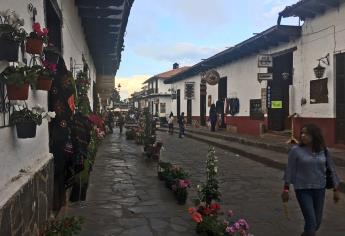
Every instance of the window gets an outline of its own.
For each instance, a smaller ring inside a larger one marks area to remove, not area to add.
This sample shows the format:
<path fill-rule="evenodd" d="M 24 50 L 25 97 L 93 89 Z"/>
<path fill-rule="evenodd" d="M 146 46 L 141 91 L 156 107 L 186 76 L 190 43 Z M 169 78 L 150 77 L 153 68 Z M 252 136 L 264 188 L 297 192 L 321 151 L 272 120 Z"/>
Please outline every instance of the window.
<path fill-rule="evenodd" d="M 166 113 L 166 103 L 160 103 L 160 113 Z"/>

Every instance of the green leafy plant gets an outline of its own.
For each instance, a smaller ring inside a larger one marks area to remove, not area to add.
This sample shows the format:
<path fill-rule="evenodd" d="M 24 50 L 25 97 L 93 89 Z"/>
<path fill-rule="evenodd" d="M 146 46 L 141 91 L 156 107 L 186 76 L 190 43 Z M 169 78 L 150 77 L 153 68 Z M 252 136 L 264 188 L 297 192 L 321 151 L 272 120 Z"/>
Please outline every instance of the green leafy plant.
<path fill-rule="evenodd" d="M 29 109 L 26 105 L 24 106 L 18 104 L 14 104 L 14 110 L 10 117 L 10 123 L 14 125 L 20 123 L 29 123 L 33 122 L 37 125 L 41 125 L 43 119 L 47 119 L 49 121 L 56 116 L 55 112 L 45 112 L 44 108 L 40 107 L 41 106 L 36 106 Z"/>
<path fill-rule="evenodd" d="M 67 217 L 60 219 L 53 220 L 49 222 L 47 227 L 45 231 L 40 235 L 42 236 L 71 236 L 76 235 L 80 232 L 82 228 L 82 224 L 84 223 L 84 219 L 80 217 L 76 217 L 72 216 L 73 217 Z"/>
<path fill-rule="evenodd" d="M 0 38 L 6 39 L 9 40 L 19 42 L 19 43 L 25 41 L 27 34 L 25 30 L 21 27 L 24 25 L 24 19 L 20 18 L 19 17 L 15 11 L 11 10 L 7 10 L 5 11 L 0 11 Z"/>
<path fill-rule="evenodd" d="M 32 67 L 24 66 L 21 67 L 17 66 L 9 66 L 0 74 L 2 75 L 0 78 L 5 84 L 21 86 L 25 83 L 29 83 L 29 84 L 34 86 L 37 80 L 38 76 L 38 71 L 36 67 Z"/>
<path fill-rule="evenodd" d="M 218 190 L 219 186 L 217 178 L 218 170 L 217 163 L 218 161 L 215 155 L 215 151 L 214 147 L 209 147 L 206 164 L 206 183 L 205 183 L 200 186 L 198 186 L 198 194 L 200 202 L 206 202 L 207 205 L 209 205 L 214 201 L 219 201 L 220 199 L 221 194 Z"/>

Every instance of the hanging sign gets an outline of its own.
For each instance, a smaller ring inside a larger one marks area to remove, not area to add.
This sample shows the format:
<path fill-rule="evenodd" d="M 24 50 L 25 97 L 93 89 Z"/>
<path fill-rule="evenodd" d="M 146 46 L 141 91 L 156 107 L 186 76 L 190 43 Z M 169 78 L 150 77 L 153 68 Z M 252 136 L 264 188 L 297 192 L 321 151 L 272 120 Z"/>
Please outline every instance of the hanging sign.
<path fill-rule="evenodd" d="M 211 70 L 207 71 L 205 76 L 206 82 L 210 85 L 214 85 L 218 84 L 220 77 L 219 73 L 215 70 Z"/>
<path fill-rule="evenodd" d="M 260 54 L 262 55 L 258 55 L 258 67 L 265 67 L 265 68 L 269 67 L 273 67 L 273 59 L 271 55 L 265 54 Z"/>
<path fill-rule="evenodd" d="M 271 101 L 271 108 L 274 109 L 282 109 L 283 107 L 282 101 Z"/>
<path fill-rule="evenodd" d="M 260 81 L 266 81 L 273 80 L 273 74 L 271 73 L 258 73 L 258 74 L 257 78 L 260 83 L 262 82 Z"/>

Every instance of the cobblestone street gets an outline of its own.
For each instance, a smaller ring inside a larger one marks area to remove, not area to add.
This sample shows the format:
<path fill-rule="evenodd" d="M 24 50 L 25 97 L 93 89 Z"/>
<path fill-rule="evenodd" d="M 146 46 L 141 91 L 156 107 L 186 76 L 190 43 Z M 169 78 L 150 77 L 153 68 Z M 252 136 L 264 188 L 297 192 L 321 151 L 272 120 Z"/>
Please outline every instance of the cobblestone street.
<path fill-rule="evenodd" d="M 195 235 L 194 230 L 195 225 L 191 220 L 187 211 L 196 195 L 196 185 L 204 181 L 205 163 L 208 146 L 203 143 L 187 138 L 182 139 L 159 132 L 157 137 L 164 142 L 165 149 L 160 157 L 164 161 L 169 161 L 180 165 L 191 174 L 192 187 L 189 192 L 189 198 L 185 206 L 178 205 L 173 195 L 156 176 L 156 163 L 145 159 L 141 153 L 142 146 L 137 146 L 134 142 L 125 140 L 125 135 L 120 136 L 118 133 L 108 136 L 100 147 L 97 159 L 91 177 L 91 181 L 86 202 L 74 204 L 68 208 L 69 214 L 82 216 L 86 219 L 81 235 L 85 236 L 112 235 L 136 235 L 140 236 L 153 235 Z M 289 203 L 289 211 L 290 221 L 285 217 L 280 197 L 282 185 L 282 172 L 221 149 L 216 149 L 216 154 L 219 159 L 219 177 L 222 195 L 221 206 L 223 210 L 233 209 L 236 218 L 242 217 L 247 219 L 251 226 L 251 232 L 257 236 L 290 236 L 299 235 L 303 227 L 303 221 L 294 195 Z M 328 192 L 326 201 L 323 224 L 318 235 L 323 236 L 342 236 L 345 231 L 345 211 L 344 196 L 339 204 L 333 205 L 331 192 Z"/>

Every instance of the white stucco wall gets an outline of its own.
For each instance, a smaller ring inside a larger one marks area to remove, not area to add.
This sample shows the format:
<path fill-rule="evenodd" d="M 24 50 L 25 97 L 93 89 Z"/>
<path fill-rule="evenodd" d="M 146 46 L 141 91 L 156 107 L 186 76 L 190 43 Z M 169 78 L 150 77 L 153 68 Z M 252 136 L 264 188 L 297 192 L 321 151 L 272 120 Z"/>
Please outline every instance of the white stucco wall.
<path fill-rule="evenodd" d="M 48 125 L 45 119 L 42 125 L 37 127 L 37 134 L 35 138 L 31 139 L 16 139 L 16 131 L 14 127 L 0 129 L 0 192 L 8 182 L 14 177 L 18 175 L 21 169 L 29 170 L 44 159 L 49 158 L 49 148 Z M 74 58 L 78 64 L 82 64 L 81 54 L 84 53 L 86 59 L 89 65 L 92 81 L 95 81 L 96 73 L 93 62 L 87 47 L 80 19 L 74 4 L 74 0 L 62 0 L 58 1 L 62 11 L 64 24 L 62 29 L 63 43 L 63 54 L 67 67 L 69 68 L 70 57 Z M 37 10 L 36 22 L 39 22 L 44 28 L 45 24 L 45 16 L 43 2 L 42 0 L 17 0 L 13 1 L 5 0 L 0 0 L 1 10 L 11 9 L 16 11 L 25 21 L 25 30 L 30 33 L 32 23 L 27 8 L 28 4 L 32 3 Z M 47 91 L 34 91 L 30 89 L 29 96 L 27 103 L 29 107 L 39 104 L 44 106 L 47 111 Z M 88 91 L 92 109 L 93 99 L 92 92 L 93 88 Z"/>
<path fill-rule="evenodd" d="M 312 19 L 307 19 L 302 28 L 302 36 L 300 40 L 296 54 L 295 73 L 294 83 L 296 87 L 295 90 L 295 96 L 296 112 L 300 114 L 300 116 L 305 117 L 334 118 L 335 116 L 335 63 L 334 58 L 337 53 L 345 52 L 345 4 L 342 4 L 339 9 L 335 9 L 329 10 L 324 14 Z M 326 69 L 325 75 L 328 79 L 329 102 L 321 104 L 310 104 L 310 80 L 316 79 L 313 70 L 318 64 L 317 59 L 325 56 L 329 53 L 330 65 L 328 66 L 322 64 Z M 307 99 L 307 104 L 303 106 L 300 105 L 301 99 L 303 97 Z"/>
<path fill-rule="evenodd" d="M 96 81 L 96 72 L 94 64 L 87 45 L 84 33 L 82 26 L 81 20 L 78 14 L 78 10 L 75 6 L 74 0 L 59 0 L 60 8 L 62 12 L 63 18 L 62 34 L 63 40 L 63 55 L 67 68 L 71 68 L 69 67 L 71 56 L 75 61 L 77 65 L 76 71 L 83 70 L 82 54 L 83 54 L 89 66 L 90 71 L 91 83 L 91 87 L 88 94 L 89 99 L 91 108 L 93 108 L 93 82 Z"/>
<path fill-rule="evenodd" d="M 17 139 L 15 127 L 0 129 L 0 191 L 4 190 L 4 185 L 10 181 L 14 177 L 18 175 L 21 169 L 30 170 L 37 163 L 49 157 L 48 140 L 48 126 L 45 120 L 42 125 L 37 127 L 37 133 L 35 138 L 31 139 Z M 32 24 L 27 8 L 28 3 L 32 3 L 37 9 L 38 13 L 35 20 L 44 26 L 44 22 L 43 1 L 39 0 L 15 0 L 17 1 L 0 0 L 1 10 L 11 9 L 16 11 L 25 21 L 25 29 L 27 32 L 31 32 Z M 31 107 L 37 104 L 42 105 L 47 110 L 47 91 L 34 91 L 30 89 L 29 94 L 29 98 L 27 102 L 28 106 Z"/>

